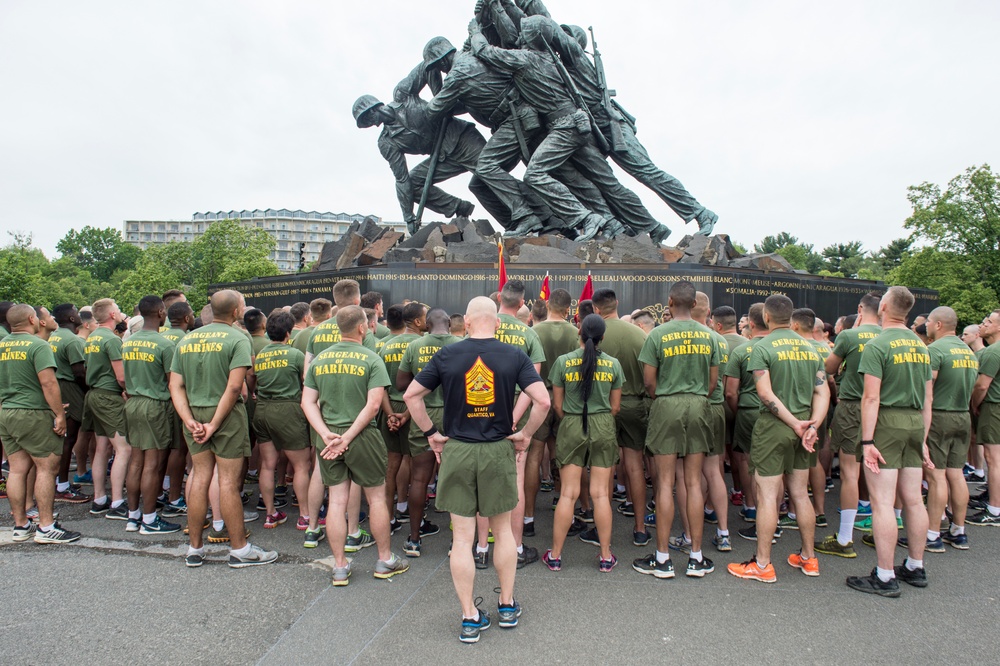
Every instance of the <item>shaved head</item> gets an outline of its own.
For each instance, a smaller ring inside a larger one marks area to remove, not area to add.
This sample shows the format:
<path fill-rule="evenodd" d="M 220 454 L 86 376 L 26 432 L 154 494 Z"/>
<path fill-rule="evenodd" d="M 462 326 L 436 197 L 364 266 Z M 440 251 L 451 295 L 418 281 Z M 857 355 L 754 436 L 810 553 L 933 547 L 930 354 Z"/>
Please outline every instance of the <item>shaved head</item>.
<path fill-rule="evenodd" d="M 218 318 L 231 319 L 235 318 L 240 305 L 241 297 L 239 293 L 233 290 L 221 290 L 212 295 L 210 304 L 214 316 Z"/>
<path fill-rule="evenodd" d="M 937 339 L 956 334 L 958 319 L 956 313 L 951 307 L 945 306 L 940 306 L 932 311 L 928 316 L 926 327 L 928 333 L 932 335 L 933 339 Z"/>
<path fill-rule="evenodd" d="M 691 312 L 692 317 L 698 321 L 706 321 L 710 312 L 710 300 L 708 295 L 700 290 L 695 293 L 695 304 Z"/>
<path fill-rule="evenodd" d="M 18 304 L 10 307 L 7 313 L 7 321 L 11 330 L 29 327 L 30 319 L 37 316 L 35 310 L 32 306 L 25 304 Z"/>
<path fill-rule="evenodd" d="M 497 318 L 498 310 L 494 301 L 487 297 L 475 297 L 469 303 L 465 316 L 469 323 L 485 320 L 492 320 Z"/>
<path fill-rule="evenodd" d="M 895 318 L 905 320 L 913 306 L 915 302 L 914 296 L 906 287 L 898 286 L 894 286 L 889 288 L 883 297 L 881 303 L 887 312 Z"/>

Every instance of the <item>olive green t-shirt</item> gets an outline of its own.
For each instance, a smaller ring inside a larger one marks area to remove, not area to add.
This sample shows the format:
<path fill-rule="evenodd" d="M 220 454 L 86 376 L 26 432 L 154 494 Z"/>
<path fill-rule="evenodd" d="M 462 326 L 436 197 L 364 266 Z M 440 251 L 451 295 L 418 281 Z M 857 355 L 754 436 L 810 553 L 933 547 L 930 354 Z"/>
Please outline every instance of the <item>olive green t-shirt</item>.
<path fill-rule="evenodd" d="M 273 342 L 263 348 L 255 355 L 254 364 L 258 400 L 280 400 L 301 401 L 301 388 L 305 362 L 305 354 L 288 344 Z"/>
<path fill-rule="evenodd" d="M 1000 342 L 985 348 L 980 358 L 979 373 L 994 378 L 983 401 L 993 403 L 1000 403 Z"/>
<path fill-rule="evenodd" d="M 175 345 L 186 335 L 186 331 L 179 328 L 171 328 L 160 332 L 160 335 L 169 341 L 174 343 Z"/>
<path fill-rule="evenodd" d="M 74 382 L 76 378 L 72 370 L 73 365 L 85 362 L 84 345 L 83 340 L 68 328 L 60 328 L 51 334 L 48 341 L 54 356 L 57 367 L 56 372 L 57 379 L 67 381 Z"/>
<path fill-rule="evenodd" d="M 583 415 L 584 402 L 580 393 L 583 376 L 581 372 L 584 351 L 582 347 L 574 351 L 560 356 L 552 365 L 549 379 L 554 387 L 564 388 L 563 412 L 567 414 Z M 611 412 L 610 395 L 611 391 L 623 387 L 624 373 L 620 363 L 615 357 L 602 353 L 597 356 L 589 398 L 586 402 L 588 415 Z"/>
<path fill-rule="evenodd" d="M 884 330 L 875 340 L 865 345 L 858 371 L 864 375 L 869 375 L 881 378 L 880 405 L 886 408 L 897 408 L 922 409 L 924 403 L 926 384 L 931 378 L 930 358 L 926 346 L 910 329 L 889 328 Z"/>
<path fill-rule="evenodd" d="M 826 373 L 820 356 L 811 340 L 807 340 L 787 328 L 781 328 L 773 331 L 753 345 L 748 366 L 751 373 L 760 370 L 768 371 L 772 389 L 775 395 L 793 415 L 810 412 L 818 373 Z"/>
<path fill-rule="evenodd" d="M 170 401 L 169 382 L 168 375 L 170 371 L 175 345 L 160 334 L 152 331 L 141 330 L 131 335 L 123 344 L 122 351 L 123 366 L 127 393 L 131 396 L 139 396 L 162 401 Z"/>
<path fill-rule="evenodd" d="M 947 336 L 933 342 L 928 347 L 931 364 L 931 371 L 938 373 L 933 386 L 933 410 L 964 412 L 969 410 L 972 392 L 979 373 L 979 363 L 973 351 L 958 336 Z"/>
<path fill-rule="evenodd" d="M 832 353 L 842 359 L 841 370 L 841 379 L 838 393 L 839 399 L 857 401 L 861 400 L 863 393 L 863 379 L 858 371 L 859 365 L 866 345 L 877 338 L 881 334 L 882 330 L 880 326 L 873 324 L 864 324 L 854 328 L 846 329 L 837 335 Z"/>
<path fill-rule="evenodd" d="M 271 344 L 271 340 L 265 335 L 261 336 L 251 336 L 251 342 L 252 352 L 255 357 L 262 350 L 266 347 Z"/>
<path fill-rule="evenodd" d="M 116 378 L 112 362 L 122 360 L 122 340 L 112 331 L 103 327 L 98 327 L 88 336 L 84 349 L 86 360 L 86 381 L 90 388 L 119 392 L 123 389 Z"/>
<path fill-rule="evenodd" d="M 759 409 L 761 405 L 753 375 L 749 368 L 749 360 L 754 346 L 764 339 L 762 335 L 747 341 L 744 337 L 743 342 L 730 351 L 729 358 L 724 373 L 725 377 L 739 378 L 738 409 Z"/>
<path fill-rule="evenodd" d="M 987 348 L 988 347 L 984 347 L 974 352 L 978 360 L 981 362 L 983 354 L 984 354 Z"/>
<path fill-rule="evenodd" d="M 723 373 L 728 364 L 729 355 L 730 353 L 728 339 L 716 331 L 710 329 L 716 342 L 719 347 L 721 356 L 719 366 L 717 381 L 715 388 L 709 397 L 710 404 L 724 404 L 724 380 Z"/>
<path fill-rule="evenodd" d="M 548 320 L 537 324 L 530 329 L 537 335 L 546 360 L 541 363 L 540 375 L 545 382 L 548 389 L 552 385 L 549 375 L 552 364 L 558 357 L 580 348 L 579 330 L 572 324 L 564 320 Z"/>
<path fill-rule="evenodd" d="M 184 380 L 186 393 L 189 404 L 194 407 L 216 407 L 225 391 L 231 371 L 238 368 L 248 368 L 252 366 L 252 349 L 248 337 L 239 330 L 228 325 L 213 323 L 188 333 L 177 346 L 172 360 L 171 371 L 180 375 Z"/>
<path fill-rule="evenodd" d="M 544 351 L 536 333 L 514 316 L 507 314 L 499 314 L 500 325 L 495 335 L 496 339 L 513 346 L 525 352 L 533 363 L 543 364 L 545 360 Z"/>
<path fill-rule="evenodd" d="M 373 351 L 355 342 L 340 342 L 328 347 L 313 360 L 306 374 L 305 386 L 318 391 L 320 408 L 324 420 L 329 427 L 341 429 L 350 427 L 366 406 L 370 390 L 380 387 L 388 387 L 390 382 L 382 359 Z"/>
<path fill-rule="evenodd" d="M 605 334 L 600 346 L 603 352 L 617 359 L 622 366 L 624 374 L 624 381 L 622 387 L 622 396 L 645 396 L 642 364 L 639 361 L 639 356 L 646 338 L 645 332 L 636 325 L 617 319 L 605 319 L 606 329 Z"/>
<path fill-rule="evenodd" d="M 710 369 L 721 364 L 722 352 L 712 331 L 703 325 L 692 320 L 674 320 L 655 327 L 646 338 L 638 360 L 648 366 L 657 368 L 656 397 L 676 394 L 691 394 L 709 396 Z"/>
<path fill-rule="evenodd" d="M 376 325 L 375 337 L 382 340 L 390 335 L 390 329 L 386 326 L 380 323 Z"/>
<path fill-rule="evenodd" d="M 441 348 L 461 341 L 462 339 L 450 334 L 429 334 L 410 343 L 407 347 L 398 369 L 399 371 L 408 373 L 415 377 L 423 370 L 433 357 Z M 440 385 L 424 398 L 424 405 L 429 408 L 444 408 L 444 403 Z"/>
<path fill-rule="evenodd" d="M 316 326 L 310 338 L 306 348 L 306 354 L 316 356 L 321 352 L 333 345 L 341 342 L 341 333 L 334 317 Z M 368 332 L 364 339 L 363 346 L 374 351 L 377 340 L 371 332 Z"/>
<path fill-rule="evenodd" d="M 307 347 L 310 340 L 315 329 L 315 326 L 309 326 L 299 332 L 291 342 L 292 347 L 300 351 L 304 356 L 307 351 Z"/>
<path fill-rule="evenodd" d="M 821 360 L 825 363 L 826 358 L 830 355 L 831 351 L 829 345 L 822 341 L 814 339 L 809 340 L 813 344 L 817 351 L 820 356 Z"/>
<path fill-rule="evenodd" d="M 396 376 L 406 350 L 410 343 L 421 338 L 419 334 L 404 333 L 386 341 L 379 354 L 385 365 L 390 382 L 388 392 L 390 400 L 400 402 L 403 398 L 403 393 L 396 388 Z"/>
<path fill-rule="evenodd" d="M 13 333 L 0 340 L 0 401 L 5 409 L 49 410 L 37 374 L 48 368 L 56 369 L 57 365 L 50 346 L 38 337 L 27 333 Z"/>

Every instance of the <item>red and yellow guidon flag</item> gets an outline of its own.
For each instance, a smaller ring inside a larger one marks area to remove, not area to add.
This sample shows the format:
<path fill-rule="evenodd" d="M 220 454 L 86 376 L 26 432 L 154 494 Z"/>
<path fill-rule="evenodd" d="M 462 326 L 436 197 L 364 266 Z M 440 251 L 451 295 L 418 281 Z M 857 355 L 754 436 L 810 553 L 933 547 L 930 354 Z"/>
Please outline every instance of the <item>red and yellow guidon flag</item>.
<path fill-rule="evenodd" d="M 499 261 L 499 282 L 498 291 L 502 290 L 507 280 L 506 270 L 505 266 L 503 244 L 502 245 L 502 239 L 497 242 Z"/>
<path fill-rule="evenodd" d="M 549 282 L 549 276 L 548 271 L 542 284 L 539 294 L 539 299 L 543 301 L 547 301 L 549 297 L 551 292 Z"/>

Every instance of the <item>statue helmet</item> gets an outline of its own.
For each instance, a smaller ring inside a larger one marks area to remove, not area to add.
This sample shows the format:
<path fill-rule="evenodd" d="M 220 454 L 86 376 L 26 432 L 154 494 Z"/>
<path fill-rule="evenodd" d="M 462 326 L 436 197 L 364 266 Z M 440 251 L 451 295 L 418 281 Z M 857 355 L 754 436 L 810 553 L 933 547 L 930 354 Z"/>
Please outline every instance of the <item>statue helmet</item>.
<path fill-rule="evenodd" d="M 380 106 L 384 106 L 382 102 L 372 95 L 365 94 L 358 98 L 353 105 L 352 112 L 359 128 L 363 127 L 361 120 L 368 112 Z"/>
<path fill-rule="evenodd" d="M 561 27 L 564 32 L 578 42 L 582 49 L 586 49 L 588 42 L 587 32 L 580 26 L 563 24 L 559 27 Z"/>
<path fill-rule="evenodd" d="M 438 36 L 431 39 L 425 46 L 423 50 L 423 59 L 425 67 L 430 67 L 438 63 L 448 55 L 457 51 L 448 39 L 442 36 Z"/>
<path fill-rule="evenodd" d="M 528 47 L 537 50 L 545 50 L 545 45 L 552 43 L 555 32 L 554 27 L 558 25 L 549 18 L 539 15 L 533 15 L 521 18 L 521 39 L 523 44 Z"/>

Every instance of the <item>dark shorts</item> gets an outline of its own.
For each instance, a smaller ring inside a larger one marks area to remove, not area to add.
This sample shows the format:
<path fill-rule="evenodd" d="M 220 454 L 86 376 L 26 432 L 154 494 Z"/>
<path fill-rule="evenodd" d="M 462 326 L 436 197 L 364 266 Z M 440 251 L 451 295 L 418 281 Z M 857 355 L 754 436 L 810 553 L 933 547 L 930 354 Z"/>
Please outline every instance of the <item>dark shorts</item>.
<path fill-rule="evenodd" d="M 709 452 L 714 434 L 708 397 L 691 394 L 674 394 L 676 395 L 656 397 L 650 408 L 646 441 L 646 449 L 653 455 L 685 455 Z"/>
<path fill-rule="evenodd" d="M 127 425 L 125 415 L 125 401 L 121 393 L 102 389 L 91 389 L 86 393 L 84 407 L 83 417 L 81 429 L 86 432 L 94 432 L 96 436 L 112 437 L 119 434 L 127 438 Z"/>
<path fill-rule="evenodd" d="M 749 408 L 739 408 L 734 419 L 733 438 L 733 447 L 735 451 L 749 455 L 751 451 L 752 439 L 754 426 L 760 415 L 759 409 L 755 407 Z"/>
<path fill-rule="evenodd" d="M 881 468 L 893 469 L 922 467 L 923 456 L 922 451 L 924 436 L 923 418 L 920 411 L 912 409 L 879 408 L 874 437 L 875 445 L 885 461 Z M 859 462 L 863 459 L 863 447 L 859 446 L 856 455 Z"/>
<path fill-rule="evenodd" d="M 411 419 L 409 423 L 409 456 L 416 457 L 430 451 L 428 439 L 424 437 L 423 432 L 415 422 Z M 444 412 L 443 408 L 427 407 L 426 411 L 434 427 L 440 431 L 442 429 L 443 417 Z"/>
<path fill-rule="evenodd" d="M 583 433 L 583 415 L 565 414 L 561 424 L 556 443 L 556 462 L 559 466 L 572 465 L 583 467 L 611 468 L 617 464 L 619 458 L 614 416 L 607 412 L 588 416 L 588 433 Z"/>
<path fill-rule="evenodd" d="M 1000 445 L 1000 403 L 987 403 L 985 402 L 981 404 L 976 431 L 978 444 L 983 444 Z"/>
<path fill-rule="evenodd" d="M 623 396 L 621 398 L 621 407 L 616 419 L 618 443 L 622 447 L 634 450 L 644 451 L 648 424 L 650 400 L 642 396 Z"/>
<path fill-rule="evenodd" d="M 63 440 L 54 433 L 53 428 L 55 415 L 49 409 L 37 410 L 3 408 L 0 412 L 0 438 L 7 456 L 22 451 L 34 458 L 47 458 L 53 455 L 61 455 L 63 450 Z"/>
<path fill-rule="evenodd" d="M 133 396 L 125 403 L 125 412 L 129 435 L 129 443 L 132 447 L 143 451 L 150 450 L 165 450 L 171 447 L 173 439 L 173 422 L 174 408 L 170 401 L 156 400 L 141 396 Z"/>
<path fill-rule="evenodd" d="M 532 437 L 533 440 L 544 442 L 550 438 L 557 436 L 559 426 L 560 422 L 553 408 L 550 407 L 547 415 L 537 430 Z M 549 389 L 550 405 L 552 402 L 552 390 Z M 531 408 L 525 413 L 530 416 Z"/>
<path fill-rule="evenodd" d="M 760 477 L 771 477 L 789 474 L 796 470 L 806 470 L 812 466 L 811 456 L 802 446 L 800 437 L 786 424 L 768 411 L 760 414 L 754 426 L 752 445 L 750 455 L 750 466 Z M 796 415 L 797 418 L 804 420 L 810 417 L 808 413 Z"/>
<path fill-rule="evenodd" d="M 250 456 L 251 452 L 246 410 L 243 403 L 237 402 L 220 427 L 206 443 L 202 444 L 196 443 L 187 428 L 183 427 L 183 434 L 189 450 L 192 455 L 208 451 L 212 453 L 217 457 L 225 459 L 236 459 Z M 191 407 L 192 414 L 195 420 L 201 423 L 207 423 L 211 421 L 216 411 L 216 407 Z"/>
<path fill-rule="evenodd" d="M 292 400 L 282 400 L 274 401 L 258 400 L 254 413 L 253 424 L 258 442 L 272 442 L 277 450 L 301 450 L 307 448 L 311 445 L 309 433 L 309 427 L 299 402 Z"/>
<path fill-rule="evenodd" d="M 860 401 L 841 400 L 838 405 L 833 417 L 831 432 L 831 447 L 833 451 L 842 451 L 849 455 L 856 455 L 861 436 L 861 405 Z"/>
<path fill-rule="evenodd" d="M 85 392 L 76 382 L 63 380 L 59 380 L 61 399 L 65 407 L 66 417 L 78 423 L 82 423 L 83 419 L 85 396 Z"/>
<path fill-rule="evenodd" d="M 390 430 L 388 426 L 387 417 L 384 413 L 380 413 L 378 417 L 378 428 L 384 441 L 387 452 L 402 455 L 409 455 L 409 438 L 408 436 L 409 428 L 405 426 L 394 432 Z M 390 401 L 394 413 L 402 413 L 407 409 L 404 402 Z"/>
<path fill-rule="evenodd" d="M 349 444 L 346 453 L 333 460 L 325 460 L 319 455 L 325 447 L 321 442 L 317 447 L 317 461 L 324 486 L 337 486 L 349 480 L 365 488 L 374 488 L 385 484 L 387 468 L 387 453 L 386 446 L 381 434 L 377 428 L 368 426 Z M 348 428 L 329 428 L 335 434 L 343 434 Z"/>
<path fill-rule="evenodd" d="M 472 443 L 451 439 L 444 445 L 438 479 L 436 506 L 440 510 L 465 517 L 474 517 L 477 513 L 485 517 L 497 515 L 514 510 L 518 501 L 517 474 L 514 448 L 511 442 L 505 439 L 496 442 Z"/>
<path fill-rule="evenodd" d="M 928 439 L 929 455 L 936 469 L 961 469 L 965 464 L 970 444 L 971 428 L 971 417 L 969 412 L 955 412 L 934 410 L 932 414 L 932 419 Z"/>
<path fill-rule="evenodd" d="M 710 419 L 713 430 L 708 455 L 711 456 L 721 455 L 725 452 L 726 440 L 726 414 L 725 407 L 723 403 L 717 404 L 710 404 Z"/>

